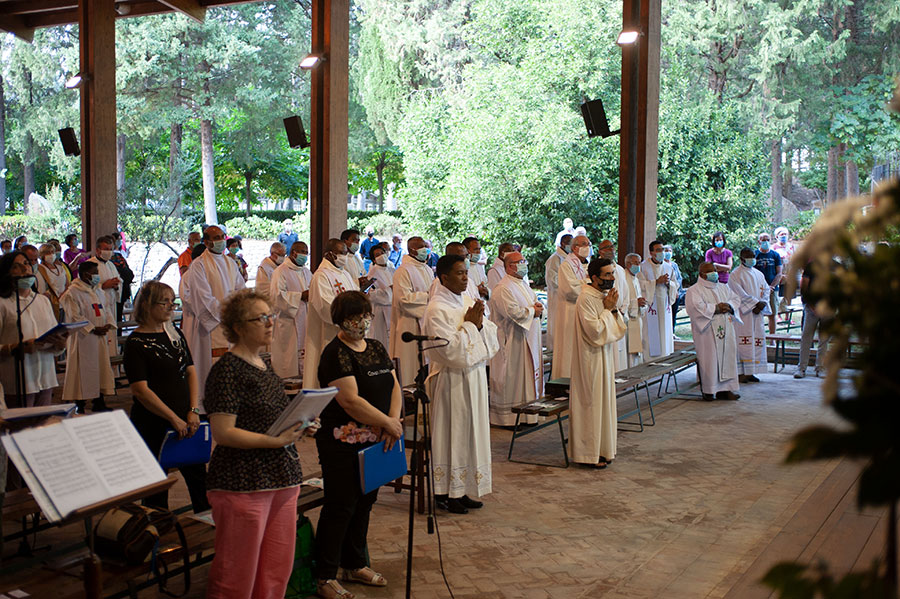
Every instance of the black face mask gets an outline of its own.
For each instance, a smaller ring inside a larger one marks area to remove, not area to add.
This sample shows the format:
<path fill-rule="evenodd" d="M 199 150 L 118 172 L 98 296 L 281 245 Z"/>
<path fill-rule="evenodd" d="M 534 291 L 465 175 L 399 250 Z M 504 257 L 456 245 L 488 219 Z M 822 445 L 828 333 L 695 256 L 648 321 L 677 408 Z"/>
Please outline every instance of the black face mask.
<path fill-rule="evenodd" d="M 609 290 L 613 288 L 616 280 L 611 280 L 599 279 L 599 288 L 602 290 Z"/>

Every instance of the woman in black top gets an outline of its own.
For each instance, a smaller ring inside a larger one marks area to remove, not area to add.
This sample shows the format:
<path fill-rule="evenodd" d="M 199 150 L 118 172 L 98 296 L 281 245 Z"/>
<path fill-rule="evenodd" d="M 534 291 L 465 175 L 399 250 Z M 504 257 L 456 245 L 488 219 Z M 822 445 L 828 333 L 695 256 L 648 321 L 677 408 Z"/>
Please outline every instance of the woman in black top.
<path fill-rule="evenodd" d="M 319 597 L 349 599 L 355 595 L 346 591 L 337 580 L 339 567 L 342 569 L 340 580 L 384 587 L 387 583 L 384 577 L 367 566 L 367 535 L 370 511 L 377 497 L 377 490 L 363 495 L 359 476 L 358 451 L 384 439 L 388 449 L 402 436 L 401 407 L 401 390 L 388 353 L 378 340 L 364 338 L 373 318 L 372 307 L 366 295 L 358 291 L 347 291 L 337 296 L 331 306 L 332 321 L 340 327 L 337 337 L 326 346 L 322 354 L 318 370 L 319 385 L 338 387 L 338 393 L 321 414 L 321 428 L 315 439 L 323 474 L 325 495 L 316 538 Z"/>
<path fill-rule="evenodd" d="M 139 325 L 126 340 L 124 351 L 124 366 L 135 401 L 131 411 L 131 420 L 152 453 L 157 456 L 168 428 L 174 429 L 180 437 L 190 437 L 196 432 L 200 422 L 198 405 L 199 391 L 197 376 L 185 338 L 171 322 L 174 306 L 174 292 L 168 285 L 155 281 L 149 281 L 142 286 L 135 305 L 134 316 Z M 195 513 L 209 509 L 206 494 L 206 472 L 204 463 L 178 468 L 185 479 Z M 145 505 L 168 509 L 167 490 L 144 500 Z"/>

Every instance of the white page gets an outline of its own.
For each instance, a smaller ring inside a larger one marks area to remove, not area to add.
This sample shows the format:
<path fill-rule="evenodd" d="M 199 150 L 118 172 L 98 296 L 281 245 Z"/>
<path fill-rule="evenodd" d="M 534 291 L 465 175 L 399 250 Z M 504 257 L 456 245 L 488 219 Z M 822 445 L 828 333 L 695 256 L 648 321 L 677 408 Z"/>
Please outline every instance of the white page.
<path fill-rule="evenodd" d="M 339 390 L 335 387 L 312 390 L 305 389 L 293 399 L 281 415 L 265 433 L 271 436 L 277 436 L 288 429 L 304 422 L 314 420 L 334 397 Z"/>
<path fill-rule="evenodd" d="M 0 409 L 0 418 L 7 420 L 14 420 L 33 417 L 56 415 L 67 417 L 73 413 L 76 406 L 74 403 L 66 403 L 62 404 L 56 404 L 45 406 L 20 408 Z"/>
<path fill-rule="evenodd" d="M 88 465 L 88 459 L 83 450 L 64 428 L 66 422 L 43 427 L 22 430 L 12 435 L 21 453 L 60 515 L 64 517 L 76 509 L 102 500 L 108 496 L 105 486 Z"/>
<path fill-rule="evenodd" d="M 63 423 L 80 445 L 108 492 L 107 497 L 116 496 L 165 479 L 165 474 L 128 418 L 124 411 L 118 410 L 68 420 Z"/>
<path fill-rule="evenodd" d="M 26 485 L 31 492 L 33 497 L 47 519 L 51 522 L 56 522 L 61 520 L 61 516 L 37 479 L 21 453 L 15 441 L 11 435 L 3 435 L 2 442 L 7 452 L 9 458 L 13 463 L 23 479 Z"/>

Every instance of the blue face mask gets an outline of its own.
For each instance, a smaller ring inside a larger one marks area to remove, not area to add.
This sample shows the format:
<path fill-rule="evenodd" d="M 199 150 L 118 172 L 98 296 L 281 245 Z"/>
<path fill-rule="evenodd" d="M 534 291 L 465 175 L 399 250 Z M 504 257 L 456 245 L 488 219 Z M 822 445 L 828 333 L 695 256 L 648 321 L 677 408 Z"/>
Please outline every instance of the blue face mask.
<path fill-rule="evenodd" d="M 759 245 L 760 249 L 765 252 L 766 251 L 768 251 L 770 246 L 768 241 L 761 241 Z"/>
<path fill-rule="evenodd" d="M 714 242 L 715 247 L 720 248 L 724 247 L 724 241 L 722 240 L 718 240 Z"/>
<path fill-rule="evenodd" d="M 469 257 L 469 262 L 473 263 L 477 263 L 479 259 L 480 255 L 480 251 L 478 254 L 470 254 Z"/>
<path fill-rule="evenodd" d="M 416 252 L 416 259 L 421 262 L 425 262 L 430 254 L 431 250 L 426 247 L 421 247 Z"/>
<path fill-rule="evenodd" d="M 522 264 L 520 263 L 516 265 L 517 274 L 519 277 L 524 279 L 527 275 L 528 271 L 528 267 L 527 264 Z"/>
<path fill-rule="evenodd" d="M 711 282 L 716 283 L 717 283 L 719 279 L 719 273 L 714 271 L 706 274 L 706 279 Z"/>
<path fill-rule="evenodd" d="M 630 272 L 635 276 L 639 274 L 641 270 L 641 267 L 638 263 L 637 265 L 633 265 L 629 267 Z"/>
<path fill-rule="evenodd" d="M 572 245 L 571 243 L 566 245 L 563 248 L 566 254 L 570 254 L 572 251 Z"/>
<path fill-rule="evenodd" d="M 221 254 L 225 250 L 226 246 L 226 242 L 223 238 L 223 240 L 218 240 L 213 242 L 213 246 L 211 249 L 214 253 Z"/>
<path fill-rule="evenodd" d="M 786 236 L 781 236 L 780 235 L 779 240 L 782 244 L 786 244 L 788 240 L 788 237 Z"/>
<path fill-rule="evenodd" d="M 354 254 L 359 250 L 359 243 L 352 243 L 349 247 L 349 253 Z"/>
<path fill-rule="evenodd" d="M 756 259 L 754 258 L 750 258 L 752 259 L 744 259 L 743 262 L 745 266 L 749 268 L 753 268 L 756 264 Z"/>
<path fill-rule="evenodd" d="M 308 260 L 308 255 L 302 254 L 297 254 L 293 259 L 294 263 L 299 267 L 305 266 Z"/>
<path fill-rule="evenodd" d="M 19 289 L 30 289 L 34 285 L 36 281 L 36 277 L 32 276 L 25 276 L 17 280 L 17 285 Z"/>
<path fill-rule="evenodd" d="M 101 282 L 101 278 L 99 274 L 93 274 L 91 278 L 91 284 L 94 288 L 95 287 L 99 286 Z"/>
<path fill-rule="evenodd" d="M 664 253 L 662 252 L 656 252 L 654 255 L 654 259 L 658 262 L 662 262 L 664 258 Z"/>
<path fill-rule="evenodd" d="M 667 260 L 671 260 L 672 258 L 673 253 L 669 251 L 665 251 L 664 254 L 664 259 Z"/>

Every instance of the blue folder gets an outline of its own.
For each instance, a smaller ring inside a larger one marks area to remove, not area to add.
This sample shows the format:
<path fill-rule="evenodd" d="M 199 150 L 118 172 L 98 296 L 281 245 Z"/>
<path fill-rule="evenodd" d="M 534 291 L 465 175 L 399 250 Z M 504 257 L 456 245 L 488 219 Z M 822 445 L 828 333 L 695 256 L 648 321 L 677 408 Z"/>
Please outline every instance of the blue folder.
<path fill-rule="evenodd" d="M 187 465 L 207 463 L 210 459 L 212 442 L 211 433 L 208 422 L 201 422 L 198 429 L 193 436 L 179 439 L 176 431 L 169 429 L 166 434 L 159 452 L 158 460 L 163 470 Z"/>
<path fill-rule="evenodd" d="M 364 494 L 368 494 L 383 485 L 407 474 L 408 468 L 405 450 L 404 437 L 401 437 L 388 452 L 384 452 L 385 440 L 359 451 L 360 483 Z"/>

